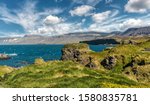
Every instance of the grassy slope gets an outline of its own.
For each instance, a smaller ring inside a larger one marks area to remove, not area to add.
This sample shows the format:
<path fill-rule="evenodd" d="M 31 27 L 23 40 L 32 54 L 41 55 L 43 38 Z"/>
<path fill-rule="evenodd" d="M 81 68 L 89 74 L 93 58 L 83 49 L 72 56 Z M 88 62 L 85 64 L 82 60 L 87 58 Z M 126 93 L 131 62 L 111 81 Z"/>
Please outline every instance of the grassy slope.
<path fill-rule="evenodd" d="M 137 78 L 133 76 L 127 76 L 123 74 L 122 73 L 122 72 L 127 71 L 131 71 L 132 68 L 128 67 L 126 68 L 122 68 L 129 63 L 130 63 L 133 58 L 140 61 L 142 58 L 147 64 L 148 65 L 141 66 L 137 65 L 137 67 L 140 71 L 141 75 L 144 72 L 149 72 L 150 62 L 150 52 L 148 52 L 144 51 L 145 48 L 149 48 L 150 46 L 150 41 L 148 42 L 149 41 L 136 45 L 120 45 L 110 50 L 106 50 L 100 53 L 90 52 L 87 54 L 91 55 L 96 58 L 97 62 L 98 62 L 102 61 L 105 57 L 110 56 L 117 56 L 117 64 L 113 69 L 112 71 L 106 70 L 101 64 L 98 70 L 94 70 L 89 68 L 87 68 L 80 64 L 70 61 L 53 61 L 45 62 L 41 59 L 36 59 L 35 64 L 24 67 L 18 70 L 15 70 L 12 72 L 10 74 L 10 69 L 12 71 L 12 68 L 8 67 L 0 67 L 0 77 L 1 75 L 0 82 L 0 87 L 30 87 L 28 88 L 35 87 L 47 87 L 45 88 L 54 87 L 59 87 L 66 88 L 64 87 L 86 88 L 113 87 L 150 87 L 150 82 L 145 81 L 144 83 L 142 82 L 138 82 L 133 79 Z M 123 60 L 119 57 L 123 55 L 124 56 L 124 60 Z M 3 72 L 3 71 L 7 70 L 9 71 L 9 72 Z M 71 47 L 75 48 L 78 46 L 73 46 Z M 142 80 L 143 78 L 139 77 L 138 78 Z M 81 48 L 85 46 L 83 45 L 82 44 Z M 87 49 L 82 49 L 85 50 Z"/>
<path fill-rule="evenodd" d="M 27 87 L 31 88 L 32 87 L 44 87 L 48 88 L 51 87 L 55 88 L 55 87 L 59 88 L 59 87 L 63 88 L 67 87 L 80 88 L 88 88 L 111 87 L 147 87 L 147 85 L 137 83 L 137 82 L 130 80 L 127 78 L 121 75 L 112 73 L 113 72 L 104 72 L 96 70 L 92 70 L 88 68 L 86 68 L 79 64 L 75 63 L 71 61 L 64 61 L 66 62 L 59 61 L 56 61 L 52 62 L 44 62 L 40 64 L 36 64 L 25 67 L 19 70 L 13 72 L 9 74 L 2 80 L 3 82 L 3 87 L 23 87 L 23 88 Z"/>
<path fill-rule="evenodd" d="M 16 70 L 14 68 L 6 66 L 0 66 L 0 82 L 1 80 L 5 74 L 10 73 L 14 70 Z M 4 87 L 1 85 L 1 81 L 0 83 L 0 87 Z"/>

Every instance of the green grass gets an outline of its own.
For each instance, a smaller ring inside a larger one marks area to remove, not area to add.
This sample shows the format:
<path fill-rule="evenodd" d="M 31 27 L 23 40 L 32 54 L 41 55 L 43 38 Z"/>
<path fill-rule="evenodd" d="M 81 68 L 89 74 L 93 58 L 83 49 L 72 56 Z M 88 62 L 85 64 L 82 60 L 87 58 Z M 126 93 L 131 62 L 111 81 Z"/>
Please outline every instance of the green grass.
<path fill-rule="evenodd" d="M 7 73 L 9 73 L 13 71 L 14 69 L 14 68 L 6 66 L 0 66 L 0 77 Z"/>
<path fill-rule="evenodd" d="M 91 88 L 116 87 L 144 87 L 148 86 L 144 84 L 140 84 L 123 76 L 119 74 L 115 74 L 111 72 L 105 72 L 97 70 L 93 70 L 85 67 L 77 63 L 75 63 L 71 61 L 63 61 L 65 62 L 59 61 L 56 61 L 52 62 L 45 62 L 45 66 L 36 64 L 28 66 L 16 71 L 11 72 L 13 73 L 7 74 L 2 80 L 3 84 L 3 87 L 7 87 L 20 88 L 20 87 L 25 88 L 39 88 L 37 87 L 44 88 L 87 88 Z"/>

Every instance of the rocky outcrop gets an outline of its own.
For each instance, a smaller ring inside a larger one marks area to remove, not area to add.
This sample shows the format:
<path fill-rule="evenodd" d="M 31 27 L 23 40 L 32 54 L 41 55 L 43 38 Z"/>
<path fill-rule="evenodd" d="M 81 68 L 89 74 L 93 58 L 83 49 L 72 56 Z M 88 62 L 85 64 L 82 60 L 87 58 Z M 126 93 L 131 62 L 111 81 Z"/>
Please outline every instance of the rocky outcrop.
<path fill-rule="evenodd" d="M 0 54 L 0 60 L 6 60 L 10 59 L 10 56 L 9 56 L 5 54 Z"/>
<path fill-rule="evenodd" d="M 87 54 L 85 53 L 88 53 L 89 49 L 88 46 L 84 45 L 83 47 L 79 48 L 77 44 L 72 44 L 74 45 L 66 45 L 62 50 L 62 58 L 60 59 L 64 60 L 68 60 L 77 61 L 83 64 L 85 64 L 90 61 L 89 60 L 88 57 L 86 60 L 85 57 L 83 61 L 83 56 Z"/>
<path fill-rule="evenodd" d="M 139 65 L 134 67 L 130 67 L 126 68 L 123 72 L 128 78 L 135 80 L 139 82 L 146 83 L 148 82 L 149 84 L 150 80 L 150 71 L 149 67 L 150 69 L 150 64 L 146 65 L 139 66 Z"/>
<path fill-rule="evenodd" d="M 129 43 L 125 45 L 119 45 L 116 47 L 110 49 L 104 50 L 104 51 L 100 53 L 92 52 L 89 48 L 87 44 L 73 44 L 65 45 L 65 46 L 62 51 L 62 60 L 69 60 L 80 63 L 86 67 L 94 69 L 99 70 L 105 71 L 110 70 L 115 73 L 119 73 L 124 75 L 131 79 L 141 83 L 150 83 L 150 59 L 149 52 L 143 52 L 143 49 L 145 49 L 147 51 L 149 51 L 149 42 L 147 42 L 144 44 L 139 45 L 132 42 Z M 145 46 L 144 48 L 143 47 L 144 46 Z"/>
<path fill-rule="evenodd" d="M 110 70 L 114 68 L 113 67 L 117 64 L 116 63 L 117 60 L 115 56 L 109 56 L 105 58 L 101 63 L 101 66 L 102 64 L 105 68 Z"/>
<path fill-rule="evenodd" d="M 68 44 L 70 45 L 66 45 L 62 50 L 62 56 L 61 60 L 66 61 L 66 60 L 70 60 L 76 62 L 77 62 L 87 67 L 92 68 L 93 68 L 93 69 L 98 67 L 96 63 L 95 62 L 94 58 L 87 53 L 91 52 L 91 50 L 90 50 L 88 45 L 86 44 Z"/>

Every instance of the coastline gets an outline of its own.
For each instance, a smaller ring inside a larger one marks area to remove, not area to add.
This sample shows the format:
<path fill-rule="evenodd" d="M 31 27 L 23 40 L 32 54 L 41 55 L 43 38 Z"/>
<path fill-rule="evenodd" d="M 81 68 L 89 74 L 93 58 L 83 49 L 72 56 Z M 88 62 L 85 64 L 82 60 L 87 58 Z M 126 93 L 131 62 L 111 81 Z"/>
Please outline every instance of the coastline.
<path fill-rule="evenodd" d="M 2 83 L 6 84 L 2 87 L 41 87 L 39 88 L 45 87 L 49 88 L 50 87 L 75 87 L 79 88 L 84 87 L 115 87 L 119 88 L 120 87 L 129 88 L 150 87 L 148 78 L 150 75 L 148 74 L 149 70 L 148 69 L 150 65 L 149 51 L 147 52 L 143 52 L 143 48 L 145 49 L 149 48 L 150 42 L 146 41 L 147 42 L 142 42 L 131 44 L 121 44 L 114 47 L 110 49 L 103 50 L 102 52 L 95 52 L 90 50 L 88 45 L 86 44 L 81 43 L 77 44 L 69 44 L 64 46 L 62 50 L 62 55 L 61 60 L 48 61 L 44 61 L 44 60 L 40 58 L 35 60 L 33 64 L 19 68 L 10 68 L 8 69 L 6 66 L 3 70 L 4 72 L 6 68 L 8 70 L 11 69 L 15 69 L 8 73 L 4 73 L 1 78 L 2 78 Z M 28 82 L 28 85 L 24 85 L 26 80 L 27 78 Z M 41 85 L 37 82 L 39 82 L 45 85 Z M 48 81 L 44 81 L 47 77 Z M 73 84 L 74 82 L 78 84 L 74 85 Z M 19 76 L 16 79 L 15 76 Z M 12 81 L 16 81 L 15 83 Z M 22 83 L 19 82 L 22 81 Z M 32 75 L 34 76 L 29 76 Z M 81 79 L 82 81 L 79 80 Z M 85 83 L 87 82 L 88 84 Z"/>

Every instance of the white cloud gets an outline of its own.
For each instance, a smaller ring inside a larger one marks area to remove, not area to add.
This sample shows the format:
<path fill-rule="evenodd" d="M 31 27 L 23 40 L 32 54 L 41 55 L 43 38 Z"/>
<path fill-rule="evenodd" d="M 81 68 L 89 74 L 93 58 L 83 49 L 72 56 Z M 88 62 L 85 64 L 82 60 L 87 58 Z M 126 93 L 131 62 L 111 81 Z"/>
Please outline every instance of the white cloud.
<path fill-rule="evenodd" d="M 37 13 L 40 15 L 51 15 L 49 14 L 54 15 L 59 14 L 63 12 L 65 10 L 62 8 L 49 8 L 45 9 L 43 12 Z"/>
<path fill-rule="evenodd" d="M 120 23 L 120 28 L 123 30 L 129 28 L 136 27 L 140 27 L 144 25 L 144 22 L 140 19 L 136 19 L 132 18 L 134 19 L 129 19 L 125 21 L 122 23 Z"/>
<path fill-rule="evenodd" d="M 83 21 L 80 23 L 83 23 L 87 20 L 85 18 L 81 20 Z"/>
<path fill-rule="evenodd" d="M 129 0 L 127 4 L 125 6 L 125 11 L 133 13 L 144 13 L 149 11 L 150 9 L 150 0 Z"/>
<path fill-rule="evenodd" d="M 66 20 L 61 17 L 57 17 L 56 15 L 64 11 L 62 10 L 64 9 L 56 8 L 47 8 L 44 10 L 39 12 L 36 8 L 36 2 L 27 1 L 24 6 L 23 4 L 22 7 L 16 10 L 11 10 L 6 7 L 8 6 L 2 5 L 0 7 L 0 20 L 5 22 L 9 24 L 7 25 L 14 23 L 12 24 L 17 24 L 23 27 L 25 32 L 24 34 L 41 35 L 58 35 L 65 34 L 70 32 L 74 32 L 82 29 L 81 25 L 79 24 L 66 22 Z M 6 32 L 10 35 L 13 36 L 19 36 L 17 35 L 23 36 L 23 34 L 17 33 L 11 33 Z M 8 36 L 9 35 L 2 34 L 2 31 L 0 34 L 4 36 Z M 84 23 L 84 20 L 83 21 Z"/>
<path fill-rule="evenodd" d="M 119 14 L 119 10 L 115 10 L 117 9 L 113 10 L 112 10 L 110 14 L 110 17 L 114 17 L 118 15 Z"/>
<path fill-rule="evenodd" d="M 85 16 L 89 15 L 89 14 L 94 8 L 94 7 L 87 5 L 84 5 L 77 7 L 73 10 L 70 11 L 70 13 L 73 17 L 74 15 L 81 16 Z"/>
<path fill-rule="evenodd" d="M 20 9 L 14 10 L 8 9 L 6 5 L 0 5 L 0 20 L 1 20 L 7 23 L 12 23 L 17 24 L 23 27 L 25 32 L 29 34 L 32 34 L 37 29 L 40 27 L 43 27 L 43 22 L 42 20 L 46 17 L 50 15 L 55 15 L 60 13 L 63 12 L 63 9 L 57 8 L 47 8 L 43 11 L 39 12 L 38 10 L 37 12 L 36 6 L 37 2 L 29 1 L 28 1 L 23 5 L 19 8 Z M 59 18 L 57 21 L 57 19 L 53 21 L 57 22 L 55 21 L 59 22 Z"/>
<path fill-rule="evenodd" d="M 23 33 L 15 32 L 0 32 L 0 38 L 5 37 L 20 37 L 24 35 Z"/>
<path fill-rule="evenodd" d="M 86 5 L 89 5 L 93 6 L 97 5 L 100 1 L 103 1 L 101 0 L 71 0 L 75 3 Z"/>
<path fill-rule="evenodd" d="M 79 24 L 69 23 L 58 23 L 60 24 L 56 24 L 48 26 L 44 26 L 39 28 L 32 33 L 36 35 L 38 34 L 47 35 L 55 36 L 53 35 L 60 35 L 67 34 L 67 33 L 79 31 L 80 28 L 81 30 L 81 26 Z"/>
<path fill-rule="evenodd" d="M 92 16 L 92 20 L 97 23 L 100 23 L 107 19 L 108 19 L 108 18 L 111 13 L 111 11 L 108 11 L 104 12 L 95 14 Z"/>
<path fill-rule="evenodd" d="M 88 29 L 90 31 L 105 32 L 107 31 L 107 30 L 103 28 L 104 29 L 100 28 L 100 25 L 98 24 L 93 23 L 95 24 L 91 24 Z"/>
<path fill-rule="evenodd" d="M 44 19 L 44 23 L 47 25 L 51 25 L 60 23 L 64 20 L 56 16 L 50 15 L 48 16 Z"/>

